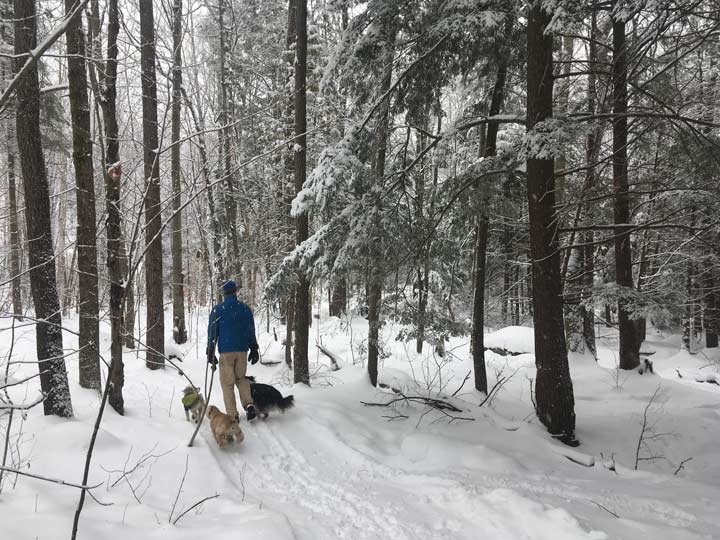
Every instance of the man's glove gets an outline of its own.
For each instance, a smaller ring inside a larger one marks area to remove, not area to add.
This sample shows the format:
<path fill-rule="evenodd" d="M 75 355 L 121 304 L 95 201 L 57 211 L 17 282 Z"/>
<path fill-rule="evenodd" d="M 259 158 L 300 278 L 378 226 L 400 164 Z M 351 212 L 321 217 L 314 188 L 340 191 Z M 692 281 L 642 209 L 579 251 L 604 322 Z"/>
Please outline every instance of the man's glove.
<path fill-rule="evenodd" d="M 208 364 L 210 364 L 213 366 L 217 365 L 218 361 L 215 355 L 215 348 L 214 344 L 207 346 L 206 352 Z"/>
<path fill-rule="evenodd" d="M 257 343 L 251 345 L 251 349 L 248 358 L 249 362 L 253 365 L 257 363 L 259 360 L 259 350 L 258 352 L 259 347 L 258 347 Z"/>

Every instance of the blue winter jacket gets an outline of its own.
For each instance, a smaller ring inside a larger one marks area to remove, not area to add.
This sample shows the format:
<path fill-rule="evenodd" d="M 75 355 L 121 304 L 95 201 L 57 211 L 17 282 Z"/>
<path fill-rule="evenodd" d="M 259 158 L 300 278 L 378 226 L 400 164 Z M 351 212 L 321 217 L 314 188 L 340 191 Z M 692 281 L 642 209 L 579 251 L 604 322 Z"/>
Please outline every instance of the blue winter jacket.
<path fill-rule="evenodd" d="M 257 346 L 253 315 L 251 309 L 245 304 L 239 301 L 235 295 L 230 295 L 225 297 L 224 301 L 213 309 L 209 317 L 208 332 L 208 347 L 214 350 L 216 342 L 220 353 L 231 352 L 245 352 L 253 346 Z"/>

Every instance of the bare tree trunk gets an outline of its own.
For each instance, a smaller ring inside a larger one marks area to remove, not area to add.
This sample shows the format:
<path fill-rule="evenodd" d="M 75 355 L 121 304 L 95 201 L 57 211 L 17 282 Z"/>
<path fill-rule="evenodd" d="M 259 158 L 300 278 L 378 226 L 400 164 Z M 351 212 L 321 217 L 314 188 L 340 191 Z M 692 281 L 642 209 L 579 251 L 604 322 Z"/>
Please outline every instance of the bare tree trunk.
<path fill-rule="evenodd" d="M 20 272 L 20 247 L 17 198 L 15 170 L 15 134 L 14 123 L 11 119 L 7 121 L 7 133 L 8 138 L 6 144 L 7 151 L 6 155 L 7 163 L 9 207 L 10 216 L 9 220 L 10 232 L 10 259 L 12 279 L 11 283 L 13 312 L 16 319 L 22 321 L 23 317 L 22 294 Z M 14 106 L 11 112 L 14 113 Z"/>
<path fill-rule="evenodd" d="M 592 292 L 594 284 L 594 249 L 592 244 L 594 240 L 594 233 L 591 231 L 587 231 L 584 237 L 586 245 L 582 250 L 583 262 L 583 290 L 582 294 L 585 301 L 589 301 L 592 296 Z M 596 359 L 597 357 L 596 339 L 595 328 L 595 314 L 592 305 L 582 307 L 583 327 L 583 338 L 587 348 Z"/>
<path fill-rule="evenodd" d="M 583 234 L 583 242 L 585 246 L 581 248 L 582 266 L 582 288 L 581 297 L 587 304 L 592 297 L 594 282 L 594 233 L 591 229 Z M 589 52 L 590 72 L 588 76 L 588 110 L 590 114 L 594 114 L 598 106 L 598 98 L 597 79 L 593 69 L 599 59 L 597 42 L 598 42 L 597 14 L 593 12 L 591 16 L 591 22 Z M 585 183 L 589 190 L 597 183 L 596 163 L 600 154 L 602 138 L 602 129 L 589 132 L 586 143 L 586 157 L 587 167 Z M 583 339 L 588 350 L 597 358 L 595 327 L 595 315 L 592 305 L 583 305 L 581 309 L 583 329 Z"/>
<path fill-rule="evenodd" d="M 693 342 L 692 338 L 693 314 L 693 263 L 688 260 L 686 274 L 686 294 L 687 296 L 685 310 L 685 314 L 683 318 L 683 333 L 682 338 L 683 348 L 692 353 L 692 346 Z"/>
<path fill-rule="evenodd" d="M 630 230 L 629 192 L 627 160 L 628 129 L 627 122 L 627 58 L 625 22 L 613 16 L 613 61 L 612 66 L 613 82 L 613 168 L 614 209 L 616 282 L 620 288 L 633 288 L 632 261 Z M 618 302 L 619 354 L 619 365 L 621 369 L 634 369 L 640 364 L 639 351 L 640 346 L 635 325 L 628 315 L 628 301 L 621 298 Z"/>
<path fill-rule="evenodd" d="M 521 293 L 522 288 L 520 278 L 520 264 L 518 259 L 516 257 L 515 265 L 516 263 L 514 281 L 515 281 L 514 308 L 513 324 L 516 326 L 520 326 L 520 315 L 521 311 L 520 308 L 522 300 Z"/>
<path fill-rule="evenodd" d="M 72 417 L 73 411 L 64 358 L 60 305 L 56 285 L 56 271 L 52 240 L 49 189 L 41 140 L 40 121 L 40 92 L 37 66 L 35 64 L 20 81 L 17 87 L 16 131 L 22 172 L 26 207 L 25 216 L 28 238 L 28 255 L 30 282 L 36 318 L 36 342 L 41 390 L 46 396 L 43 405 L 45 414 Z M 28 53 L 36 47 L 36 4 L 34 0 L 14 0 L 14 22 L 15 40 L 14 47 L 16 72 L 22 68 L 26 61 Z"/>
<path fill-rule="evenodd" d="M 231 139 L 230 119 L 228 97 L 230 83 L 227 76 L 226 56 L 228 47 L 224 16 L 226 8 L 226 0 L 219 0 L 218 15 L 220 55 L 219 62 L 220 118 L 221 128 L 219 132 L 221 156 L 218 170 L 223 171 L 222 175 L 226 189 L 225 198 L 226 227 L 228 247 L 227 251 L 228 255 L 226 263 L 227 279 L 234 278 L 241 287 L 241 267 L 237 226 L 237 207 L 235 182 L 232 173 Z"/>
<path fill-rule="evenodd" d="M 567 251 L 560 277 L 564 280 L 563 291 L 565 331 L 568 350 L 574 352 L 584 353 L 585 340 L 583 338 L 583 309 L 581 305 L 581 297 L 583 269 L 582 263 L 584 262 L 582 248 L 574 248 Z M 570 88 L 570 80 L 568 76 L 571 70 L 571 62 L 573 57 L 574 39 L 566 35 L 562 40 L 561 52 L 560 56 L 563 62 L 560 67 L 560 71 L 564 76 L 559 83 L 557 95 L 557 112 L 562 115 L 567 114 L 568 108 Z M 556 159 L 555 166 L 557 178 L 556 205 L 563 206 L 565 190 L 565 172 L 567 168 L 566 156 L 562 154 Z M 574 226 L 579 221 L 581 210 L 580 205 L 577 210 Z M 574 244 L 575 235 L 571 233 L 569 243 Z M 586 176 L 584 192 L 589 188 Z"/>
<path fill-rule="evenodd" d="M 110 287 L 111 359 L 109 378 L 108 402 L 118 414 L 124 415 L 124 365 L 122 356 L 123 340 L 125 339 L 128 347 L 134 347 L 133 331 L 134 321 L 134 302 L 129 302 L 131 318 L 123 320 L 123 305 L 126 294 L 132 292 L 132 285 L 128 282 L 128 264 L 121 229 L 120 192 L 122 172 L 119 151 L 119 136 L 116 107 L 116 92 L 119 21 L 118 0 L 109 0 L 107 7 L 108 24 L 107 29 L 107 59 L 102 73 L 101 102 L 105 132 L 105 198 L 107 217 L 106 223 L 108 276 Z M 93 3 L 93 17 L 96 22 L 96 31 L 99 32 L 99 13 L 97 4 Z M 99 45 L 95 52 L 100 53 Z"/>
<path fill-rule="evenodd" d="M 145 207 L 145 240 L 147 248 L 145 256 L 146 310 L 146 366 L 152 370 L 164 368 L 163 256 L 162 252 L 159 150 L 157 111 L 157 95 L 155 65 L 156 61 L 153 4 L 152 0 L 139 0 L 140 14 L 143 122 L 144 171 L 146 182 Z"/>
<path fill-rule="evenodd" d="M 281 183 L 280 196 L 282 203 L 281 216 L 286 219 L 284 223 L 286 232 L 281 240 L 282 248 L 289 251 L 293 249 L 296 240 L 292 236 L 293 224 L 290 215 L 291 202 L 295 193 L 295 162 L 294 141 L 288 143 L 284 158 L 284 177 Z M 295 311 L 295 289 L 291 288 L 286 299 L 280 301 L 282 311 L 284 307 L 284 318 L 286 327 L 285 346 L 285 362 L 289 369 L 293 366 L 293 335 Z M 286 58 L 288 73 L 294 73 L 295 67 L 295 50 L 297 17 L 296 12 L 297 0 L 288 0 L 288 10 L 286 40 Z M 294 135 L 294 119 L 295 97 L 293 92 L 287 99 L 284 113 L 284 130 L 286 139 L 291 139 Z M 285 81 L 286 89 L 290 87 L 291 81 L 289 76 Z"/>
<path fill-rule="evenodd" d="M 67 27 L 66 33 L 69 93 L 73 139 L 73 159 L 76 179 L 78 268 L 79 313 L 79 382 L 82 387 L 100 390 L 101 384 L 99 357 L 99 315 L 95 193 L 93 166 L 93 148 L 85 55 L 85 33 L 83 29 L 82 17 L 74 17 Z M 65 0 L 66 17 L 77 7 L 79 0 Z"/>
<path fill-rule="evenodd" d="M 187 333 L 185 319 L 184 278 L 182 261 L 183 249 L 181 198 L 181 183 L 180 144 L 182 85 L 182 0 L 174 0 L 173 7 L 173 61 L 172 84 L 173 89 L 171 123 L 172 121 L 171 136 L 172 151 L 171 156 L 171 170 L 173 198 L 172 234 L 171 241 L 173 280 L 172 288 L 173 306 L 173 336 L 175 343 L 182 344 L 187 341 Z"/>
<path fill-rule="evenodd" d="M 294 295 L 294 290 L 289 293 L 286 308 L 286 328 L 285 351 L 285 362 L 288 367 L 292 368 L 293 337 L 294 319 L 295 312 Z"/>
<path fill-rule="evenodd" d="M 429 255 L 430 245 L 426 245 L 421 248 L 422 253 L 420 258 L 421 262 L 418 266 L 417 270 L 416 287 L 418 298 L 418 306 L 416 319 L 415 323 L 416 327 L 416 350 L 417 354 L 422 354 L 425 336 L 426 314 L 428 300 L 429 270 Z M 415 183 L 415 219 L 418 227 L 422 228 L 424 219 L 425 191 L 425 174 L 422 159 L 418 166 Z M 416 153 L 420 156 L 424 147 L 424 137 L 421 132 L 416 133 L 417 141 Z"/>
<path fill-rule="evenodd" d="M 368 294 L 367 293 L 368 310 L 368 373 L 371 384 L 377 387 L 378 369 L 380 353 L 379 335 L 383 285 L 384 279 L 381 258 L 383 251 L 380 242 L 382 235 L 380 229 L 380 214 L 381 210 L 379 201 L 376 208 L 372 226 L 377 240 L 372 240 L 369 259 Z M 388 98 L 382 108 L 378 122 L 376 141 L 376 151 L 374 167 L 374 173 L 378 183 L 384 177 L 387 146 L 390 103 Z M 386 94 L 391 87 L 395 37 L 395 28 L 385 28 L 387 35 L 385 55 L 385 70 L 380 90 L 381 95 Z"/>
<path fill-rule="evenodd" d="M 490 199 L 486 192 L 483 198 L 483 207 L 479 216 L 477 215 L 474 274 L 473 312 L 471 336 L 473 364 L 475 381 L 475 389 L 487 393 L 487 378 L 484 354 L 484 328 L 486 265 L 489 223 L 488 212 Z M 502 54 L 497 56 L 498 68 L 490 106 L 489 117 L 499 114 L 504 101 L 505 88 L 507 73 L 507 63 Z M 483 136 L 481 151 L 484 157 L 491 157 L 497 155 L 497 137 L 499 126 L 498 122 L 488 122 L 487 133 Z"/>
<path fill-rule="evenodd" d="M 338 278 L 332 289 L 332 293 L 329 308 L 329 312 L 330 316 L 339 317 L 346 312 L 347 294 L 347 281 L 345 276 Z"/>
<path fill-rule="evenodd" d="M 21 281 L 21 251 L 18 197 L 16 182 L 16 158 L 17 146 L 15 130 L 15 100 L 11 100 L 8 104 L 4 124 L 6 140 L 6 159 L 8 186 L 9 226 L 10 247 L 9 254 L 10 259 L 12 307 L 14 316 L 19 321 L 23 320 L 22 290 Z M 0 63 L 3 77 L 3 85 L 7 86 L 12 78 L 14 71 L 13 60 L 4 58 Z M 12 27 L 8 23 L 0 28 L 0 36 L 6 45 L 11 47 L 14 42 Z M 10 21 L 13 17 L 12 5 L 8 2 L 3 4 L 0 13 L 5 20 Z"/>
<path fill-rule="evenodd" d="M 720 304 L 716 288 L 719 284 L 715 275 L 716 269 L 715 265 L 710 265 L 705 271 L 705 287 L 704 296 L 706 305 L 705 318 L 706 344 L 706 348 L 718 348 L 718 336 L 720 333 Z"/>
<path fill-rule="evenodd" d="M 121 273 L 127 279 L 124 290 L 123 315 L 124 319 L 122 329 L 125 345 L 129 349 L 135 348 L 135 333 L 136 313 L 135 290 L 138 274 L 134 274 L 132 281 L 129 274 L 130 268 L 129 252 L 126 241 L 123 236 L 121 230 L 119 243 L 121 267 Z"/>
<path fill-rule="evenodd" d="M 295 172 L 295 190 L 298 194 L 302 190 L 306 177 L 306 159 L 307 145 L 305 133 L 307 128 L 306 111 L 307 47 L 307 0 L 295 0 L 296 16 L 296 52 L 294 85 L 295 91 L 295 150 L 294 154 Z M 300 270 L 295 290 L 294 343 L 293 353 L 294 359 L 294 382 L 309 384 L 308 343 L 310 319 L 309 311 L 310 307 L 309 281 L 307 275 Z M 298 246 L 308 239 L 309 233 L 308 214 L 304 214 L 296 216 L 296 242 Z"/>
<path fill-rule="evenodd" d="M 554 169 L 553 159 L 528 158 L 527 162 L 528 196 L 533 283 L 533 310 L 537 375 L 535 387 L 537 416 L 551 434 L 567 444 L 575 444 L 575 421 L 573 388 L 569 370 L 564 332 L 561 290 L 560 259 L 558 248 Z M 552 117 L 553 79 L 553 62 L 552 58 L 553 36 L 548 31 L 550 16 L 535 2 L 529 13 L 527 31 L 527 129 L 532 130 L 536 124 Z"/>
<path fill-rule="evenodd" d="M 484 317 L 486 262 L 488 231 L 489 222 L 486 212 L 482 212 L 478 217 L 476 228 L 474 285 L 473 304 L 473 323 L 471 337 L 475 388 L 482 392 L 487 393 L 487 377 L 484 353 Z"/>
<path fill-rule="evenodd" d="M 55 239 L 57 255 L 58 289 L 58 296 L 61 306 L 63 318 L 68 315 L 68 309 L 72 301 L 71 280 L 67 266 L 65 251 L 66 241 L 67 201 L 67 171 L 68 165 L 67 160 L 63 158 L 63 162 L 62 171 L 59 176 L 57 216 L 57 230 Z"/>

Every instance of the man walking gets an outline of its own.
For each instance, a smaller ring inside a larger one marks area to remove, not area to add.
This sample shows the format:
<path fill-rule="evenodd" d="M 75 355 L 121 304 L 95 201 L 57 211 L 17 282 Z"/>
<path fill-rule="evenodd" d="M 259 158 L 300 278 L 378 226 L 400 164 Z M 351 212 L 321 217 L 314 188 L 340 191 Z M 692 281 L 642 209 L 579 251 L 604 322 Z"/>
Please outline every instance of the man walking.
<path fill-rule="evenodd" d="M 208 364 L 216 364 L 215 350 L 216 344 L 220 355 L 220 378 L 226 413 L 239 421 L 235 395 L 235 385 L 238 389 L 241 403 L 246 413 L 247 421 L 256 418 L 257 412 L 252 400 L 250 385 L 246 378 L 247 362 L 254 364 L 259 360 L 258 344 L 256 339 L 253 315 L 251 309 L 237 298 L 237 284 L 231 280 L 223 284 L 224 301 L 213 308 L 209 318 L 207 354 Z"/>

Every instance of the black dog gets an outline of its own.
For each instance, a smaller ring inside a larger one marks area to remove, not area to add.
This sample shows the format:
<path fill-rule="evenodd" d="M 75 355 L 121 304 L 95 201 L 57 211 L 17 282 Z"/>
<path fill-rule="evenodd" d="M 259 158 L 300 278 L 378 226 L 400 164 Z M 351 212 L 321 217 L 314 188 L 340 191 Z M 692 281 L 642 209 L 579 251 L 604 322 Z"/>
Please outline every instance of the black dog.
<path fill-rule="evenodd" d="M 268 417 L 270 410 L 279 410 L 284 413 L 288 409 L 294 407 L 294 399 L 293 394 L 285 397 L 273 386 L 255 382 L 254 376 L 246 376 L 250 384 L 252 398 L 255 406 L 264 419 Z"/>

